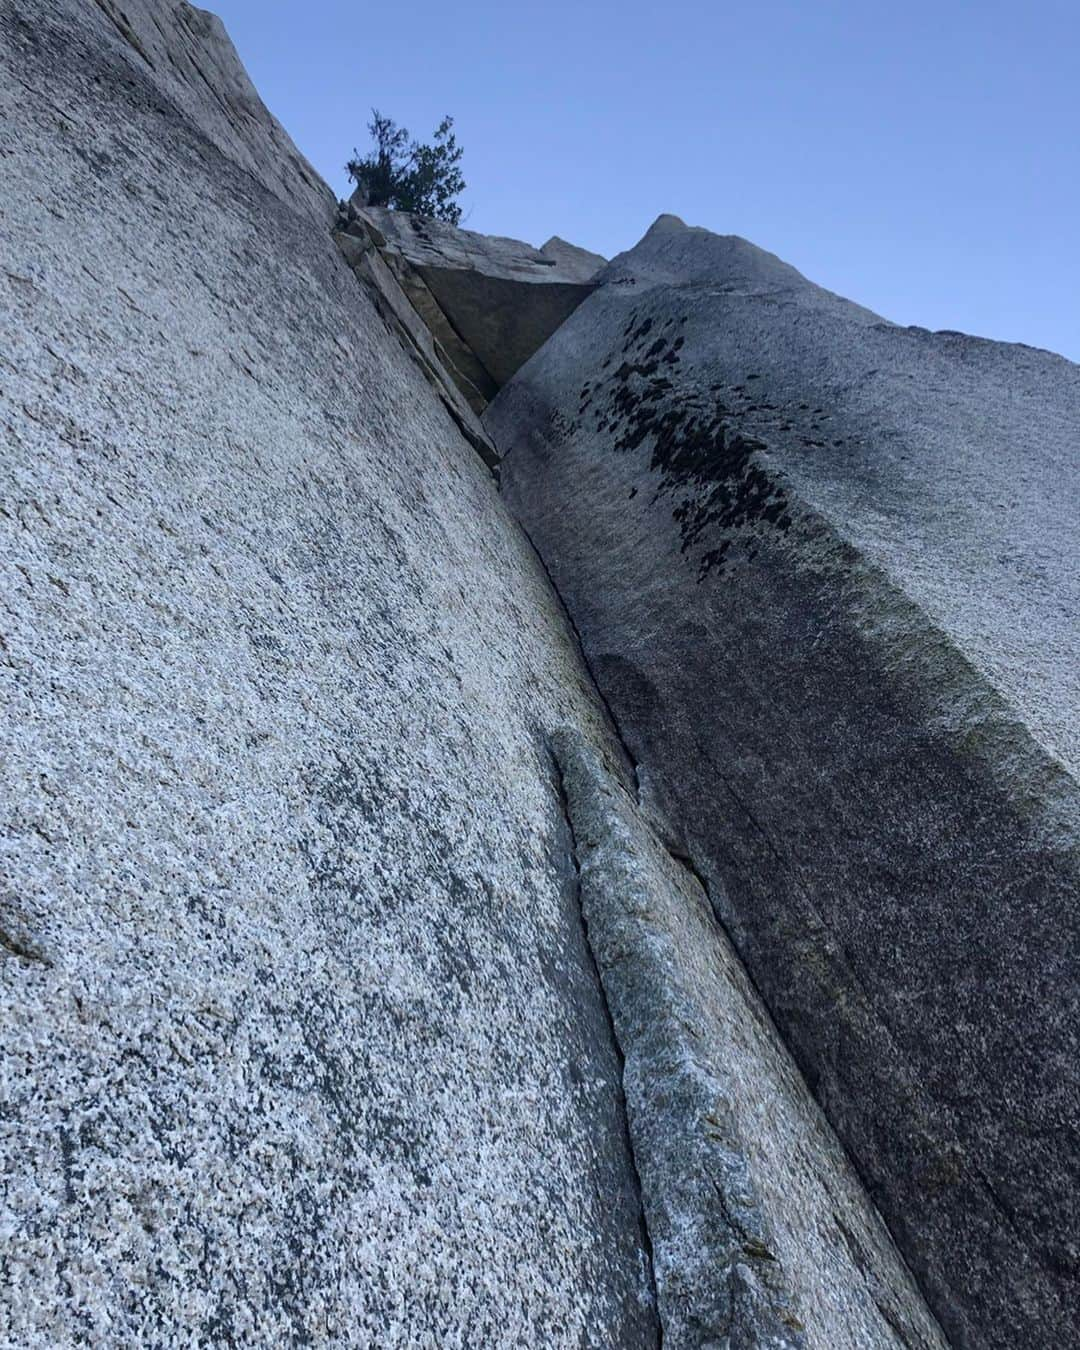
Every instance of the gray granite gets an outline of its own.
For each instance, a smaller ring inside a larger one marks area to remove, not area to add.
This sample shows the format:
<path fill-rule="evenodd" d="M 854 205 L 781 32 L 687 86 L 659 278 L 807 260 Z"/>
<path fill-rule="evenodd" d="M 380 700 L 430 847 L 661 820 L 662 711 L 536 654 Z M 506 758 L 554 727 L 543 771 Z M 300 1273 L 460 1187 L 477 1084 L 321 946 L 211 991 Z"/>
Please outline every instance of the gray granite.
<path fill-rule="evenodd" d="M 929 1350 L 946 1344 L 847 1158 L 776 1033 L 697 876 L 643 823 L 639 803 L 578 733 L 567 728 L 554 738 L 581 875 L 582 908 L 624 1062 L 623 1076 L 631 1139 L 640 1177 L 666 1350 L 694 1350 L 721 1345 L 856 1350 L 871 1347 Z"/>
<path fill-rule="evenodd" d="M 953 1343 L 983 1349 L 1070 1344 L 1080 1299 L 1080 842 L 1080 760 L 1079 368 L 1048 352 L 896 326 L 811 284 L 771 254 L 664 216 L 639 245 L 600 273 L 598 289 L 501 392 L 484 419 L 502 454 L 505 494 L 537 545 L 579 630 L 589 663 L 637 766 L 644 800 L 676 852 L 693 860 L 750 975 Z"/>
<path fill-rule="evenodd" d="M 332 197 L 258 98 L 216 18 L 171 0 L 0 0 L 0 115 L 6 128 L 0 266 L 0 777 L 0 1339 L 6 1345 L 656 1346 L 936 1348 L 941 1337 L 858 1176 L 862 1174 L 957 1344 L 1059 1344 L 1075 1252 L 1068 1146 L 1076 1115 L 1068 1006 L 1076 799 L 1064 767 L 1068 580 L 1058 568 L 1069 510 L 1044 493 L 1041 532 L 1023 524 L 1053 464 L 1068 471 L 1064 362 L 1030 353 L 1019 391 L 1011 350 L 896 330 L 747 245 L 662 221 L 641 248 L 609 265 L 556 237 L 540 249 L 383 213 L 336 221 Z M 1031 655 L 1009 585 L 987 589 L 976 545 L 986 537 L 978 439 L 1006 422 L 1011 399 L 1038 420 L 1027 466 L 1000 471 L 1019 552 L 1004 571 L 1030 585 Z M 823 472 L 801 408 L 781 466 L 762 447 L 779 394 L 798 402 L 820 378 L 836 411 L 892 456 Z M 650 469 L 653 427 L 614 450 L 656 391 L 663 413 L 695 408 L 727 376 L 723 449 L 673 422 Z M 494 491 L 495 447 L 475 411 L 526 360 L 490 417 L 541 560 Z M 928 386 L 973 407 L 966 460 L 938 428 Z M 544 563 L 560 583 L 623 736 L 620 745 Z M 890 374 L 879 395 L 848 368 L 877 345 Z M 917 497 L 926 464 L 972 493 Z M 921 397 L 897 395 L 903 341 Z M 750 399 L 747 353 L 773 393 Z"/>
<path fill-rule="evenodd" d="M 554 259 L 558 265 L 561 279 L 582 282 L 592 282 L 608 261 L 602 256 L 573 244 L 557 236 L 552 236 L 538 251 L 548 259 Z"/>
<path fill-rule="evenodd" d="M 124 0 L 123 12 L 78 0 L 4 0 L 0 7 L 0 117 L 5 128 L 0 226 L 0 650 L 2 799 L 0 921 L 0 1338 L 6 1346 L 462 1345 L 654 1346 L 657 1332 L 637 1183 L 627 1144 L 619 1061 L 580 920 L 570 841 L 545 744 L 549 729 L 568 722 L 601 746 L 606 726 L 562 613 L 534 556 L 414 355 L 333 246 L 325 193 L 247 88 L 216 23 L 185 4 Z"/>
<path fill-rule="evenodd" d="M 221 153 L 279 198 L 320 223 L 331 221 L 335 207 L 334 196 L 259 97 L 218 16 L 179 0 L 86 0 L 85 10 L 95 4 L 114 30 L 112 35 L 136 55 L 135 69 L 151 73 L 154 86 Z M 38 16 L 42 25 L 50 24 L 50 6 L 43 5 Z M 12 19 L 18 11 L 9 6 Z"/>

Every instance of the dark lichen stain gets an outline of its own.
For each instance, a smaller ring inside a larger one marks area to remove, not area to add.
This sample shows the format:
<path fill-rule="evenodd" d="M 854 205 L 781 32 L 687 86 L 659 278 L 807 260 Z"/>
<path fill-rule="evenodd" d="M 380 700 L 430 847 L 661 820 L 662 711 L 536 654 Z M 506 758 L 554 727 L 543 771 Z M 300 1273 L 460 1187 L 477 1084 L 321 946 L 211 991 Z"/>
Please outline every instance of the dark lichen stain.
<path fill-rule="evenodd" d="M 730 410 L 715 396 L 721 385 L 712 386 L 713 401 L 696 392 L 678 399 L 673 381 L 658 371 L 678 366 L 685 339 L 681 336 L 670 343 L 661 335 L 642 353 L 639 346 L 654 324 L 650 317 L 638 324 L 634 314 L 624 329 L 623 360 L 606 384 L 597 381 L 588 398 L 598 401 L 596 431 L 616 433 L 612 449 L 621 453 L 635 450 L 648 440 L 653 444 L 649 466 L 661 479 L 653 497 L 678 496 L 672 515 L 681 528 L 681 551 L 686 554 L 714 530 L 731 531 L 760 522 L 784 532 L 791 526 L 788 500 L 782 487 L 755 459 L 765 443 L 738 430 Z M 700 556 L 699 582 L 712 572 L 722 573 L 734 540 L 724 537 Z M 749 556 L 756 555 L 756 540 L 752 537 L 744 542 Z M 745 393 L 745 384 L 732 392 Z M 751 373 L 746 380 L 761 378 Z"/>
<path fill-rule="evenodd" d="M 621 350 L 625 353 L 635 346 L 646 336 L 653 326 L 653 321 L 651 317 L 645 319 L 639 327 L 629 334 L 628 339 Z"/>

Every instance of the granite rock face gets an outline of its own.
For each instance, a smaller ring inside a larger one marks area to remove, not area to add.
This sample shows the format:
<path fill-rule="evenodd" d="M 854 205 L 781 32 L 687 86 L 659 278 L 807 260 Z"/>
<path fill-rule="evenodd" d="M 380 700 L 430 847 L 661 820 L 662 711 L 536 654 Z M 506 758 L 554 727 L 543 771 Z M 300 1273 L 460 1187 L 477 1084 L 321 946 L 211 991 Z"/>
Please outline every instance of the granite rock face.
<path fill-rule="evenodd" d="M 220 152 L 295 209 L 321 222 L 333 219 L 334 196 L 260 99 L 218 16 L 179 0 L 88 0 L 86 9 L 95 4 L 126 46 L 138 56 L 140 69 L 151 72 L 154 85 Z M 49 5 L 41 10 L 42 25 L 49 24 Z"/>
<path fill-rule="evenodd" d="M 568 722 L 603 751 L 606 725 L 555 596 L 478 456 L 331 240 L 332 202 L 253 95 L 216 22 L 189 6 L 158 0 L 5 0 L 0 4 L 1 210 L 0 225 L 0 515 L 3 828 L 0 897 L 0 1337 L 4 1345 L 655 1345 L 657 1325 L 614 1042 L 581 924 L 571 846 L 545 735 Z"/>
<path fill-rule="evenodd" d="M 335 203 L 257 96 L 216 18 L 171 0 L 0 0 L 0 574 L 0 1341 L 6 1344 L 504 1346 L 938 1350 L 944 1341 L 905 1258 L 957 1345 L 1062 1345 L 1076 1265 L 1075 1028 L 1075 725 L 1062 713 L 1075 679 L 1075 578 L 1060 566 L 1075 521 L 1045 484 L 1067 481 L 1076 369 L 1043 354 L 897 329 L 809 284 L 775 258 L 667 220 L 593 280 L 601 260 L 555 237 L 542 249 Z M 510 495 L 541 556 L 501 501 L 490 471 L 509 448 Z M 482 426 L 476 413 L 524 361 Z"/>
<path fill-rule="evenodd" d="M 567 318 L 592 290 L 592 280 L 606 260 L 554 237 L 540 250 L 518 240 L 479 234 L 440 221 L 358 204 L 354 197 L 342 222 L 345 230 L 372 239 L 441 347 L 456 381 L 474 408 L 481 412 L 497 391 Z"/>
<path fill-rule="evenodd" d="M 592 283 L 601 269 L 606 265 L 606 258 L 571 243 L 558 236 L 553 236 L 538 250 L 544 257 L 555 260 L 559 270 L 560 279 L 564 281 L 575 281 L 583 283 Z"/>
<path fill-rule="evenodd" d="M 542 555 L 580 633 L 587 658 L 637 768 L 642 799 L 675 853 L 690 860 L 785 1041 L 860 1173 L 953 1344 L 981 1348 L 1069 1344 L 1080 1299 L 1080 891 L 1078 507 L 1080 368 L 1043 351 L 895 326 L 813 285 L 770 254 L 663 217 L 636 248 L 608 265 L 595 292 L 502 391 L 484 419 L 502 454 L 505 494 Z"/>
<path fill-rule="evenodd" d="M 578 733 L 564 729 L 553 737 L 581 874 L 582 908 L 624 1061 L 623 1077 L 631 1138 L 640 1176 L 665 1344 L 668 1350 L 702 1350 L 720 1345 L 857 1350 L 870 1346 L 928 1350 L 946 1345 L 889 1236 L 771 1023 L 696 878 L 643 821 L 639 801 L 603 764 Z"/>

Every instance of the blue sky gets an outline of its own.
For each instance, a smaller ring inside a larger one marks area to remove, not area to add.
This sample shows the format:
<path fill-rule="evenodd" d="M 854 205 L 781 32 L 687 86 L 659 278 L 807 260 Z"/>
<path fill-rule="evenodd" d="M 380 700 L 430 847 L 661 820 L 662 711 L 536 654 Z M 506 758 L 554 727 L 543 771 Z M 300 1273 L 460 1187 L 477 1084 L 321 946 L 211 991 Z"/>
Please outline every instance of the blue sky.
<path fill-rule="evenodd" d="M 354 145 L 363 147 L 372 105 L 426 140 L 445 111 L 455 115 L 468 186 L 463 202 L 468 227 L 541 243 L 555 233 L 609 256 L 632 245 L 659 213 L 669 211 L 718 232 L 741 234 L 791 262 L 813 279 L 896 320 L 1044 346 L 1080 361 L 1080 10 L 1077 0 L 936 0 L 755 0 L 579 1 L 376 4 L 335 0 L 202 0 L 222 16 L 263 97 L 321 173 L 344 196 L 343 165 Z"/>

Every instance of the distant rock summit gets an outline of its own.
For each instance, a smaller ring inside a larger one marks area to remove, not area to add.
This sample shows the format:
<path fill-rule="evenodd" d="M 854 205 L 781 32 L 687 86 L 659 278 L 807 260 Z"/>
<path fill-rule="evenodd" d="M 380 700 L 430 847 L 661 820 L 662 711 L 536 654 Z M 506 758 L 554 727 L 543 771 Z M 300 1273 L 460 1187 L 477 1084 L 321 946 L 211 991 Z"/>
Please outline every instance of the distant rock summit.
<path fill-rule="evenodd" d="M 1046 352 L 899 327 L 824 290 L 755 245 L 661 217 L 636 247 L 609 262 L 556 237 L 540 248 L 353 203 L 339 205 L 258 98 L 218 20 L 178 0 L 1 0 L 0 516 L 3 829 L 0 835 L 0 1341 L 3 1346 L 378 1345 L 965 1350 L 1072 1345 L 1080 1297 L 1080 918 L 1079 368 Z"/>

